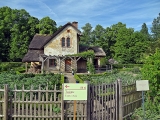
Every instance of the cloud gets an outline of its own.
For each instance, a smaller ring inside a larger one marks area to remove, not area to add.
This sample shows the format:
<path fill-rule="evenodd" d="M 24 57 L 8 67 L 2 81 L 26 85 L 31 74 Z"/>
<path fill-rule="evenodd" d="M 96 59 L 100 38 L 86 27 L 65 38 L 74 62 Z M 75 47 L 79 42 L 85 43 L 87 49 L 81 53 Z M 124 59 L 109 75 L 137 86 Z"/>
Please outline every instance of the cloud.
<path fill-rule="evenodd" d="M 32 15 L 40 19 L 48 15 L 51 19 L 55 20 L 58 25 L 63 25 L 67 23 L 68 22 L 77 21 L 79 22 L 79 26 L 80 28 L 86 24 L 86 23 L 90 23 L 94 29 L 96 25 L 100 24 L 104 27 L 110 26 L 119 22 L 125 23 L 128 27 L 132 27 L 136 29 L 140 29 L 141 26 L 144 22 L 148 24 L 147 25 L 151 26 L 152 20 L 158 16 L 158 12 L 160 12 L 160 1 L 158 0 L 105 0 L 80 0 L 82 1 L 76 0 L 24 0 L 4 0 L 0 2 L 0 6 L 8 6 L 15 9 L 24 9 Z"/>
<path fill-rule="evenodd" d="M 50 11 L 50 14 L 52 14 L 56 16 L 57 18 L 57 15 L 48 5 L 43 2 L 39 0 L 34 0 L 38 2 L 40 6 L 44 6 L 46 8 Z"/>

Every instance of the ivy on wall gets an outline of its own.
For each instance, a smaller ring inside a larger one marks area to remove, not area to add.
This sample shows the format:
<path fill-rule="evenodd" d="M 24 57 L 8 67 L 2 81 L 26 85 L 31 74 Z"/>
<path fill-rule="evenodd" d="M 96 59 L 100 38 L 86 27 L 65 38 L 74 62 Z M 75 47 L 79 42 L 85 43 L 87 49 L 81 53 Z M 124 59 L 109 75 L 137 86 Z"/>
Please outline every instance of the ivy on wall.
<path fill-rule="evenodd" d="M 77 54 L 68 55 L 66 56 L 70 56 L 74 57 L 72 56 L 81 57 L 87 59 L 87 70 L 92 74 L 96 73 L 95 72 L 95 69 L 93 63 L 92 62 L 95 57 L 94 51 L 92 50 L 87 50 L 89 51 L 85 51 Z"/>

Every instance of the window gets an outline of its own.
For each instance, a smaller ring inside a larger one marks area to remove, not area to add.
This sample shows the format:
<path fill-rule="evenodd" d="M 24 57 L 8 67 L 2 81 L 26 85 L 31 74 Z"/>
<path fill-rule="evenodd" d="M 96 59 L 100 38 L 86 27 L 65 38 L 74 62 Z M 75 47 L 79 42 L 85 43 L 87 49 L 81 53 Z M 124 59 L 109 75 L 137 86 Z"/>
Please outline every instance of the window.
<path fill-rule="evenodd" d="M 62 41 L 62 47 L 65 47 L 65 38 L 63 36 Z"/>
<path fill-rule="evenodd" d="M 70 47 L 70 38 L 67 38 L 67 47 Z"/>
<path fill-rule="evenodd" d="M 55 59 L 49 59 L 49 67 L 56 67 L 57 65 L 57 60 Z"/>

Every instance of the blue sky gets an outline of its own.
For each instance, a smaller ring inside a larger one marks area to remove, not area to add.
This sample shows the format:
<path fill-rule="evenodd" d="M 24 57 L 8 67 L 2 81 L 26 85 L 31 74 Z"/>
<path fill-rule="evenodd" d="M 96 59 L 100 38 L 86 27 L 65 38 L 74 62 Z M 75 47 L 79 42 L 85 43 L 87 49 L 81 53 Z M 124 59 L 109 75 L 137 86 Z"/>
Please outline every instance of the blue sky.
<path fill-rule="evenodd" d="M 87 23 L 91 24 L 93 28 L 97 25 L 99 24 L 103 26 L 105 28 L 110 26 L 119 22 L 126 23 L 127 27 L 131 27 L 135 29 L 136 30 L 140 30 L 143 23 L 146 23 L 149 29 L 150 29 L 151 26 L 154 18 L 156 18 L 160 12 L 160 0 L 0 0 L 0 7 L 7 6 L 12 8 L 13 9 L 24 9 L 28 12 L 29 12 L 31 16 L 37 17 L 39 19 L 48 16 L 52 19 L 56 21 L 57 25 L 57 26 L 66 24 L 68 22 L 77 21 L 79 29 Z"/>

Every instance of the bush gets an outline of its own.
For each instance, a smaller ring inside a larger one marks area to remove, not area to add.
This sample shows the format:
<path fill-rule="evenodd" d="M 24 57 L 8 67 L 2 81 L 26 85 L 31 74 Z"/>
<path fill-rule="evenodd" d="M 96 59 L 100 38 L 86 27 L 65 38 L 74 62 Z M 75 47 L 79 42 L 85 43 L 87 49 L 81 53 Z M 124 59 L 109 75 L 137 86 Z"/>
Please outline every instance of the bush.
<path fill-rule="evenodd" d="M 113 64 L 113 68 L 121 69 L 124 68 L 132 68 L 137 67 L 142 68 L 143 66 L 143 64 Z"/>
<path fill-rule="evenodd" d="M 21 72 L 22 69 L 20 71 L 15 69 L 20 68 L 21 68 L 25 69 L 25 67 L 24 63 L 20 62 L 1 62 L 0 65 L 0 72 L 4 71 L 8 71 L 13 70 Z"/>
<path fill-rule="evenodd" d="M 160 118 L 160 104 L 146 103 L 145 106 L 145 119 L 148 120 L 159 120 Z M 139 109 L 136 109 L 131 117 L 132 120 L 143 120 L 144 118 L 144 110 L 143 112 L 142 108 L 137 108 Z M 155 107 L 159 109 L 159 111 L 155 110 L 153 107 Z M 151 109 L 149 106 L 153 106 L 152 107 Z"/>
<path fill-rule="evenodd" d="M 84 83 L 84 79 L 83 81 L 77 74 L 74 74 L 74 77 L 76 80 L 77 81 L 80 83 Z"/>

